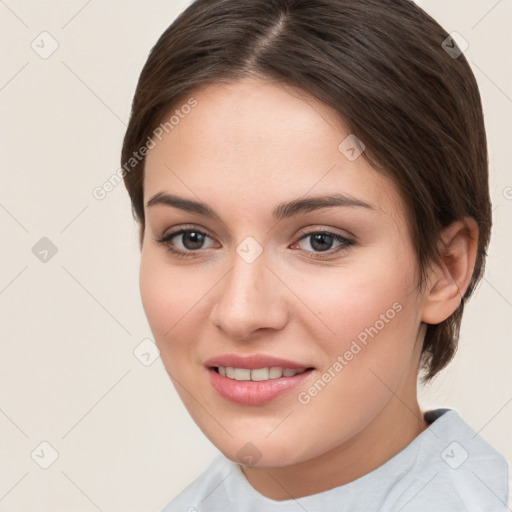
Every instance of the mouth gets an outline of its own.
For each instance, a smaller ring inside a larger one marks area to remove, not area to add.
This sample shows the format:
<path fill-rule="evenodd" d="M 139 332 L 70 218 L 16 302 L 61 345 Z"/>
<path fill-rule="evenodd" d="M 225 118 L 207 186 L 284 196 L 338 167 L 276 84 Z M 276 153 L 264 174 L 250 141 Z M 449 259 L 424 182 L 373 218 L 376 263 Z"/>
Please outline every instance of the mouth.
<path fill-rule="evenodd" d="M 257 382 L 279 379 L 283 377 L 291 377 L 314 369 L 313 367 L 292 369 L 294 368 L 273 367 L 253 368 L 254 369 L 220 366 L 215 367 L 211 367 L 212 370 L 225 377 L 233 380 L 242 381 L 259 381 Z"/>
<path fill-rule="evenodd" d="M 221 397 L 231 402 L 246 405 L 262 405 L 288 394 L 296 387 L 307 382 L 315 371 L 314 367 L 282 359 L 259 355 L 244 357 L 232 354 L 212 359 L 206 362 L 205 366 L 208 371 L 212 387 Z"/>

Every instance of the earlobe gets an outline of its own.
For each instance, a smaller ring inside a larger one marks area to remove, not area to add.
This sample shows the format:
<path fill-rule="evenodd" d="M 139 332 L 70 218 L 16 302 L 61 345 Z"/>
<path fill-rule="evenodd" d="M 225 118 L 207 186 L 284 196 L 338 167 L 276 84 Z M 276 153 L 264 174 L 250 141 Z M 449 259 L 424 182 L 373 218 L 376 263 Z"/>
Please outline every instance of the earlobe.
<path fill-rule="evenodd" d="M 448 318 L 458 307 L 471 281 L 476 260 L 478 241 L 478 225 L 472 217 L 466 217 L 456 221 L 444 229 L 441 235 L 440 243 L 442 259 L 442 266 L 437 265 L 432 268 L 428 282 L 422 314 L 422 322 L 429 324 L 437 324 Z"/>

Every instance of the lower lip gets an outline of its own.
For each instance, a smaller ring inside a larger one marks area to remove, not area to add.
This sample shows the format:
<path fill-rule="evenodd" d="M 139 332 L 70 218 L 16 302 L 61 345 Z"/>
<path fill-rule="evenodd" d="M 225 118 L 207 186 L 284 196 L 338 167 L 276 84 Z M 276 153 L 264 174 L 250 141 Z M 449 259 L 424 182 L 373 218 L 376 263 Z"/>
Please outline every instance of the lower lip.
<path fill-rule="evenodd" d="M 289 392 L 310 377 L 313 370 L 308 370 L 290 377 L 284 377 L 262 381 L 240 381 L 228 378 L 219 374 L 212 368 L 208 368 L 211 383 L 214 389 L 224 398 L 236 403 L 248 405 L 259 405 L 267 403 Z"/>

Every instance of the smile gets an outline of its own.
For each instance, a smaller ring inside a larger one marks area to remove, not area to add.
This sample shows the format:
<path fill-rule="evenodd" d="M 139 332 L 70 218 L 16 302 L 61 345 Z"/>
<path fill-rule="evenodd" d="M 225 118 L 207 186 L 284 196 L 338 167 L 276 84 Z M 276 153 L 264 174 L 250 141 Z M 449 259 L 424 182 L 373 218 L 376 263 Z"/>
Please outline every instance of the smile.
<path fill-rule="evenodd" d="M 290 396 L 291 391 L 298 386 L 306 386 L 315 372 L 315 368 L 308 368 L 292 369 L 280 367 L 267 367 L 250 369 L 233 367 L 220 367 L 208 367 L 210 384 L 217 394 L 224 399 L 238 404 L 254 406 L 266 404 L 282 397 L 283 399 Z M 221 371 L 227 374 L 222 376 Z"/>
<path fill-rule="evenodd" d="M 263 381 L 285 377 L 291 377 L 297 374 L 303 373 L 307 368 L 302 368 L 296 369 L 277 367 L 268 367 L 252 369 L 220 366 L 214 369 L 221 375 L 233 380 L 242 381 Z"/>

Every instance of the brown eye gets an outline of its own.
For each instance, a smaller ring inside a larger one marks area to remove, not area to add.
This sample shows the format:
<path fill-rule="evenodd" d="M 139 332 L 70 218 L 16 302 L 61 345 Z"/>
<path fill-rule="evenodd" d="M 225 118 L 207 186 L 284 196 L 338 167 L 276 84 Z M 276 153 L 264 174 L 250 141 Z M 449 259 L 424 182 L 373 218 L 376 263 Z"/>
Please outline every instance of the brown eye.
<path fill-rule="evenodd" d="M 192 257 L 201 250 L 210 248 L 204 246 L 206 240 L 211 238 L 207 234 L 199 230 L 190 228 L 188 229 L 183 228 L 164 235 L 161 239 L 155 239 L 157 243 L 164 245 L 168 251 L 176 255 L 186 257 Z"/>
<path fill-rule="evenodd" d="M 312 253 L 312 257 L 321 257 L 323 252 L 327 255 L 331 255 L 340 251 L 346 249 L 355 243 L 354 241 L 337 233 L 326 231 L 316 231 L 314 232 L 310 232 L 305 234 L 300 237 L 299 242 L 309 239 L 309 246 L 313 249 L 310 250 L 303 248 L 306 252 Z M 334 242 L 338 242 L 339 245 L 333 249 L 332 249 Z"/>
<path fill-rule="evenodd" d="M 190 230 L 186 230 L 181 233 L 182 239 L 181 237 L 182 244 L 186 249 L 190 250 L 194 250 L 201 249 L 203 244 L 205 240 L 206 235 L 202 233 L 195 231 Z M 174 236 L 180 236 L 179 234 Z"/>

